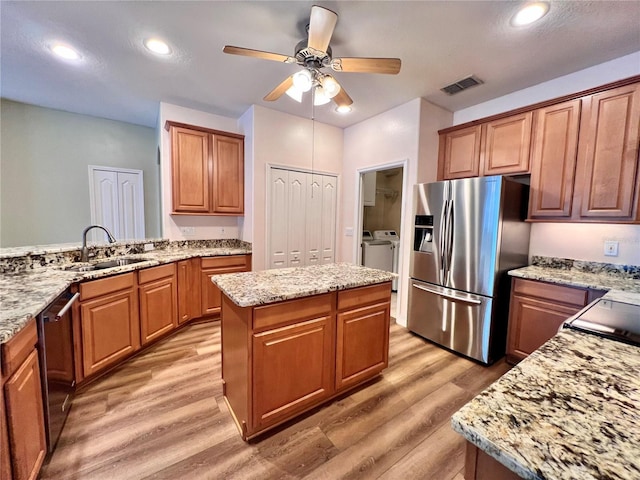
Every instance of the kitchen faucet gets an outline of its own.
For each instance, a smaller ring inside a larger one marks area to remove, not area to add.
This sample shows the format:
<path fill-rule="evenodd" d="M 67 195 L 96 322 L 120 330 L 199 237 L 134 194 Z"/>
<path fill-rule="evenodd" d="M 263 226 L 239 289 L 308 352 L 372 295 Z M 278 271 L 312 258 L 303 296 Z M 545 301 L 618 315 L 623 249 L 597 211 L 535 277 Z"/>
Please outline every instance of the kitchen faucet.
<path fill-rule="evenodd" d="M 116 240 L 109 230 L 103 226 L 99 225 L 91 225 L 84 229 L 82 236 L 82 244 L 81 257 L 80 262 L 88 262 L 88 249 L 86 245 L 87 239 L 87 235 L 88 231 L 94 228 L 98 228 L 104 230 L 108 237 L 109 243 L 113 243 L 117 241 Z"/>

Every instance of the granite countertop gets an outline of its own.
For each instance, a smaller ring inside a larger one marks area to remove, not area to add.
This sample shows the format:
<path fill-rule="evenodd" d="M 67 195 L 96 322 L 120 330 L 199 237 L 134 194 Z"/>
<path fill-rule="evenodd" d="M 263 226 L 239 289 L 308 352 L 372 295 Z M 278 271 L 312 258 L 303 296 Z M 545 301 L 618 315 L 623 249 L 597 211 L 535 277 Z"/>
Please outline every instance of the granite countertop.
<path fill-rule="evenodd" d="M 624 479 L 635 480 L 640 478 L 640 356 L 638 347 L 571 330 L 563 330 L 452 416 L 452 427 L 471 442 L 525 479 L 566 480 Z"/>
<path fill-rule="evenodd" d="M 249 307 L 309 296 L 334 291 L 381 283 L 393 280 L 397 275 L 389 272 L 345 263 L 315 265 L 306 267 L 275 269 L 262 271 L 227 274 L 212 276 L 212 281 L 235 303 L 241 307 Z"/>
<path fill-rule="evenodd" d="M 179 241 L 175 247 L 150 251 L 143 254 L 116 255 L 115 258 L 124 257 L 145 259 L 145 261 L 129 265 L 85 272 L 64 271 L 64 267 L 73 265 L 68 261 L 35 268 L 22 269 L 13 273 L 5 273 L 0 276 L 0 344 L 6 342 L 26 325 L 29 319 L 39 314 L 59 295 L 73 283 L 96 279 L 195 257 L 203 257 L 250 254 L 251 250 L 250 246 L 235 245 L 229 242 L 220 242 L 223 246 L 181 247 Z M 47 251 L 44 247 L 38 247 L 38 255 L 56 253 L 60 250 Z M 103 261 L 113 257 L 107 257 L 94 260 Z M 83 263 L 72 263 L 77 266 Z"/>

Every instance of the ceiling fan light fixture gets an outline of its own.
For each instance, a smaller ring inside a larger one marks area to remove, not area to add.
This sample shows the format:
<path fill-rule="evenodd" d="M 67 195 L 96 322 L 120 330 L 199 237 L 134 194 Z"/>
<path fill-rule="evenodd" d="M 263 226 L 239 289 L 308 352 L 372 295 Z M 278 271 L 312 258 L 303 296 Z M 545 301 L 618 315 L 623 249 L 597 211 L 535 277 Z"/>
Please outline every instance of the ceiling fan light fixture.
<path fill-rule="evenodd" d="M 314 92 L 314 96 L 313 100 L 314 106 L 318 106 L 327 104 L 331 99 L 332 98 L 328 96 L 323 87 L 319 85 L 315 88 Z"/>
<path fill-rule="evenodd" d="M 147 49 L 152 52 L 159 55 L 169 55 L 172 51 L 167 43 L 157 38 L 150 38 L 146 40 L 145 39 L 144 44 Z"/>
<path fill-rule="evenodd" d="M 335 111 L 341 114 L 344 114 L 349 113 L 352 111 L 352 107 L 348 105 L 341 105 L 337 107 L 336 107 Z"/>
<path fill-rule="evenodd" d="M 336 96 L 339 92 L 341 88 L 337 81 L 330 75 L 325 75 L 321 80 L 321 84 L 325 95 L 330 99 Z"/>
<path fill-rule="evenodd" d="M 536 2 L 528 4 L 519 10 L 511 19 L 511 25 L 516 27 L 525 26 L 533 23 L 542 18 L 549 11 L 549 4 L 545 2 Z"/>
<path fill-rule="evenodd" d="M 294 85 L 289 88 L 285 93 L 291 98 L 300 103 L 302 102 L 303 92 L 298 89 Z"/>
<path fill-rule="evenodd" d="M 313 78 L 311 73 L 308 69 L 304 69 L 295 73 L 292 78 L 293 80 L 293 84 L 298 90 L 302 92 L 306 92 L 310 90 L 312 86 L 313 82 Z"/>

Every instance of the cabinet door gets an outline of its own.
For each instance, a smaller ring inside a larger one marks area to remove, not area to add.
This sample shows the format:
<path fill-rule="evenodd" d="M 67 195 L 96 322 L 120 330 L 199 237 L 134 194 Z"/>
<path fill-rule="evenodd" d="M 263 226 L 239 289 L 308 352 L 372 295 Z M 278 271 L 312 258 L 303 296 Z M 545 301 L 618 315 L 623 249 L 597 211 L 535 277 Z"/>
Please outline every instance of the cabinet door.
<path fill-rule="evenodd" d="M 334 339 L 331 316 L 324 316 L 315 319 L 253 335 L 253 424 L 256 429 L 261 429 L 302 411 L 332 394 L 333 388 Z"/>
<path fill-rule="evenodd" d="M 481 140 L 481 126 L 477 125 L 440 135 L 439 158 L 440 180 L 475 177 L 479 175 Z"/>
<path fill-rule="evenodd" d="M 555 218 L 570 217 L 573 198 L 573 191 L 578 140 L 580 109 L 580 100 L 575 100 L 534 111 L 534 137 L 532 145 L 532 159 L 531 184 L 529 208 L 529 218 Z"/>
<path fill-rule="evenodd" d="M 10 444 L 10 454 L 14 480 L 36 479 L 46 454 L 46 446 L 43 405 L 37 352 L 35 348 L 16 372 L 5 384 L 5 389 L 8 431 Z"/>
<path fill-rule="evenodd" d="M 250 259 L 244 255 L 235 256 L 208 258 L 201 258 L 201 316 L 219 315 L 221 308 L 221 293 L 219 289 L 211 280 L 212 276 L 220 274 L 242 272 L 250 270 Z"/>
<path fill-rule="evenodd" d="M 178 325 L 195 318 L 201 317 L 201 301 L 200 272 L 199 259 L 193 259 L 185 260 L 178 262 L 177 276 L 178 302 Z"/>
<path fill-rule="evenodd" d="M 592 218 L 630 220 L 635 219 L 638 206 L 638 191 L 640 187 L 638 149 L 640 138 L 640 84 L 634 84 L 607 91 L 584 98 L 578 158 L 577 193 L 579 200 L 579 218 L 588 219 Z"/>
<path fill-rule="evenodd" d="M 483 126 L 485 139 L 483 149 L 482 169 L 481 176 L 509 174 L 520 174 L 529 173 L 529 163 L 532 123 L 532 111 L 489 122 Z"/>
<path fill-rule="evenodd" d="M 336 389 L 338 390 L 349 387 L 372 377 L 388 366 L 388 359 L 390 308 L 390 303 L 383 303 L 370 306 L 346 311 L 337 315 L 336 379 Z"/>
<path fill-rule="evenodd" d="M 82 342 L 84 375 L 87 376 L 98 372 L 116 363 L 130 355 L 140 348 L 140 330 L 137 299 L 133 289 L 132 289 L 96 298 L 90 301 L 83 302 L 81 306 Z"/>
<path fill-rule="evenodd" d="M 156 338 L 174 329 L 178 325 L 177 298 L 177 292 L 175 278 L 174 276 L 165 278 L 139 286 L 139 310 L 140 316 L 141 338 L 143 346 Z"/>
<path fill-rule="evenodd" d="M 6 419 L 6 412 L 4 396 L 4 389 L 2 386 L 3 382 L 0 375 L 0 478 L 4 480 L 11 480 L 12 477 L 11 472 L 11 468 L 9 448 L 9 440 Z"/>
<path fill-rule="evenodd" d="M 244 210 L 244 160 L 243 139 L 214 135 L 213 140 L 213 179 L 212 198 L 213 212 L 223 214 L 243 214 Z"/>
<path fill-rule="evenodd" d="M 210 155 L 209 148 L 210 134 L 181 127 L 171 126 L 172 164 L 173 212 L 209 213 L 211 209 L 211 196 L 209 187 L 210 181 Z"/>
<path fill-rule="evenodd" d="M 548 301 L 517 295 L 512 295 L 510 305 L 507 359 L 510 363 L 515 363 L 525 358 L 556 334 L 561 324 L 569 317 L 578 312 L 582 308 L 562 305 Z"/>
<path fill-rule="evenodd" d="M 289 183 L 288 179 L 289 171 L 285 170 L 272 168 L 270 172 L 270 193 L 268 223 L 267 227 L 269 238 L 269 268 L 281 268 L 287 266 L 288 258 L 288 230 L 287 230 L 289 211 L 288 195 Z"/>

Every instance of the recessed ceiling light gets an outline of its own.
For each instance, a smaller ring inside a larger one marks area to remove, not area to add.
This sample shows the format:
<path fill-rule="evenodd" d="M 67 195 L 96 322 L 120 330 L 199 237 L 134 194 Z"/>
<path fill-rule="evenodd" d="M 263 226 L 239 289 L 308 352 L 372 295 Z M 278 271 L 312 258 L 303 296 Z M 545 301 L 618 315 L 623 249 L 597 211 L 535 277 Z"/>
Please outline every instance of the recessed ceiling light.
<path fill-rule="evenodd" d="M 349 113 L 353 110 L 352 109 L 351 106 L 345 105 L 341 105 L 343 106 L 338 106 L 335 110 L 336 112 L 344 114 Z"/>
<path fill-rule="evenodd" d="M 171 49 L 168 44 L 161 40 L 156 38 L 150 38 L 145 40 L 144 44 L 147 49 L 154 53 L 161 55 L 167 55 L 171 53 Z"/>
<path fill-rule="evenodd" d="M 53 53 L 62 58 L 69 60 L 77 60 L 81 58 L 81 55 L 73 48 L 63 44 L 55 44 L 50 47 L 50 49 Z"/>
<path fill-rule="evenodd" d="M 511 24 L 514 26 L 521 26 L 528 25 L 542 18 L 549 10 L 549 4 L 545 2 L 537 2 L 535 3 L 531 3 L 525 6 L 518 11 L 511 20 Z"/>

